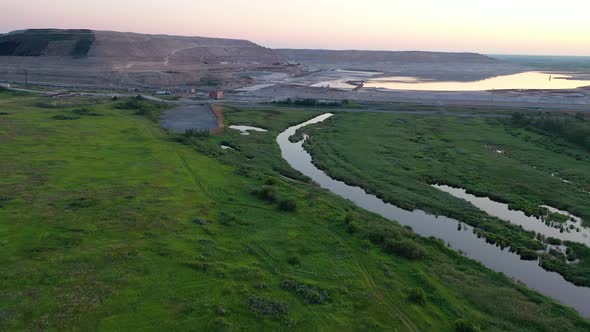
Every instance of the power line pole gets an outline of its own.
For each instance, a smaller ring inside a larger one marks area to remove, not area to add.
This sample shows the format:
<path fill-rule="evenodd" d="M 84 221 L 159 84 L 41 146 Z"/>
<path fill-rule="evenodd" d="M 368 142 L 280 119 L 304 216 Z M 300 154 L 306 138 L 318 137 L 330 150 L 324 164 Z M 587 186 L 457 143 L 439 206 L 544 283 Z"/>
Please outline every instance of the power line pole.
<path fill-rule="evenodd" d="M 24 70 L 25 80 L 25 88 L 29 89 L 28 88 L 28 72 L 25 68 Z"/>

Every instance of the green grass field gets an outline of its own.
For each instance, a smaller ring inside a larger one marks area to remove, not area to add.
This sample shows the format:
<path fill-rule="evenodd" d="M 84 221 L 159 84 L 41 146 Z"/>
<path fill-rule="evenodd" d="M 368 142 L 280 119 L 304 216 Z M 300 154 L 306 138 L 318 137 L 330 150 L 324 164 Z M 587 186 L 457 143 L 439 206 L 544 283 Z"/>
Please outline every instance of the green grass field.
<path fill-rule="evenodd" d="M 0 330 L 211 330 L 226 331 L 295 330 L 306 331 L 351 330 L 450 331 L 465 325 L 493 331 L 585 331 L 590 327 L 577 313 L 451 251 L 435 240 L 419 238 L 400 226 L 363 211 L 307 182 L 282 160 L 274 136 L 289 125 L 311 118 L 317 113 L 303 111 L 226 109 L 227 124 L 246 124 L 264 127 L 270 131 L 242 137 L 237 131 L 227 130 L 224 135 L 187 137 L 165 133 L 153 121 L 158 104 L 144 111 L 120 109 L 121 101 L 82 99 L 50 100 L 27 95 L 2 92 L 0 100 Z M 409 260 L 367 240 L 367 226 L 415 245 L 424 257 Z M 278 209 L 284 199 L 296 203 L 296 210 L 288 213 Z M 220 150 L 220 144 L 228 144 L 239 151 Z M 257 189 L 266 193 L 262 200 L 251 193 Z"/>
<path fill-rule="evenodd" d="M 545 204 L 563 209 L 590 221 L 589 195 L 583 188 L 590 188 L 590 155 L 581 148 L 556 138 L 510 126 L 507 118 L 495 118 L 419 115 L 338 113 L 321 130 L 305 129 L 314 133 L 307 146 L 314 158 L 314 162 L 333 177 L 364 188 L 390 202 L 409 210 L 419 208 L 434 213 L 452 217 L 472 225 L 491 242 L 524 254 L 540 249 L 542 244 L 534 239 L 533 234 L 488 215 L 466 202 L 431 187 L 435 183 L 465 188 L 472 193 L 508 203 L 510 207 L 532 214 L 541 214 L 540 205 Z M 542 260 L 546 268 L 557 271 L 576 284 L 590 286 L 590 250 L 584 245 L 569 243 L 581 263 L 567 265 L 565 255 L 543 255 Z M 570 183 L 563 182 L 560 178 L 568 179 Z"/>

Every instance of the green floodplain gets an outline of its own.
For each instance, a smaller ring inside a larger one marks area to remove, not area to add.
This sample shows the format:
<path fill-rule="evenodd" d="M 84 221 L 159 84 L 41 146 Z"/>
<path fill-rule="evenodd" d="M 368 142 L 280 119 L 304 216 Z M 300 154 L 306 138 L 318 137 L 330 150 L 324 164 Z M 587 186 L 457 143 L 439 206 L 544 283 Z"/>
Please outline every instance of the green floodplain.
<path fill-rule="evenodd" d="M 258 331 L 262 330 L 537 331 L 588 331 L 590 323 L 574 311 L 445 247 L 439 240 L 419 237 L 406 228 L 358 208 L 347 201 L 315 186 L 282 160 L 275 136 L 289 126 L 319 115 L 318 110 L 272 108 L 252 109 L 224 107 L 225 125 L 248 124 L 269 130 L 244 137 L 232 129 L 216 135 L 193 132 L 183 136 L 162 131 L 155 121 L 166 106 L 139 99 L 119 100 L 78 98 L 52 99 L 1 91 L 0 100 L 0 330 L 169 330 Z M 584 182 L 588 163 L 578 147 L 565 142 L 562 150 L 544 145 L 540 134 L 484 119 L 418 117 L 410 115 L 338 113 L 329 123 L 329 129 L 310 128 L 314 135 L 308 145 L 318 162 L 340 178 L 357 178 L 365 186 L 403 207 L 418 207 L 437 212 L 472 216 L 466 223 L 477 223 L 477 212 L 452 197 L 431 190 L 428 184 L 434 177 L 480 192 L 491 192 L 522 208 L 545 200 L 585 217 L 590 213 L 576 192 L 527 171 L 527 162 L 535 162 L 540 172 L 566 162 L 572 177 Z M 484 153 L 460 153 L 482 149 L 487 136 L 490 145 L 510 146 L 513 158 L 501 162 L 511 163 L 515 174 L 497 171 L 481 176 L 486 170 Z M 528 235 L 509 227 L 500 226 L 485 233 L 528 248 Z M 380 163 L 392 163 L 392 148 L 407 154 L 386 174 L 379 173 Z M 477 140 L 458 145 L 453 152 L 445 146 L 461 142 L 461 135 L 483 135 L 479 127 L 492 130 Z M 518 176 L 519 192 L 508 192 L 506 184 Z M 422 139 L 428 140 L 431 151 L 417 151 Z M 387 127 L 405 120 L 402 131 L 389 131 Z M 365 167 L 356 163 L 361 152 L 367 154 Z M 453 153 L 462 156 L 463 162 L 450 161 Z M 417 140 L 403 145 L 404 135 Z M 432 163 L 440 163 L 440 172 L 434 172 Z M 438 195 L 437 203 L 424 197 Z M 234 148 L 222 151 L 221 144 Z"/>
<path fill-rule="evenodd" d="M 465 201 L 433 188 L 430 184 L 442 184 L 463 188 L 472 193 L 506 203 L 513 209 L 540 216 L 546 212 L 539 206 L 547 205 L 559 208 L 582 218 L 587 226 L 590 219 L 589 193 L 590 183 L 590 121 L 579 114 L 566 114 L 560 115 L 539 113 L 525 116 L 520 113 L 468 113 L 464 111 L 458 115 L 427 115 L 352 113 L 340 113 L 324 125 L 305 129 L 312 137 L 305 145 L 314 158 L 314 163 L 333 177 L 363 188 L 389 202 L 408 210 L 422 209 L 432 213 L 451 217 L 471 225 L 490 242 L 503 247 L 509 247 L 526 259 L 540 259 L 544 268 L 561 274 L 568 280 L 580 286 L 590 286 L 590 248 L 581 243 L 567 242 L 568 255 L 550 249 L 544 254 L 538 254 L 548 243 L 555 244 L 555 238 L 540 239 L 533 233 L 489 215 Z M 583 141 L 572 139 L 570 135 L 576 128 L 582 132 Z M 558 130 L 567 124 L 570 130 Z"/>

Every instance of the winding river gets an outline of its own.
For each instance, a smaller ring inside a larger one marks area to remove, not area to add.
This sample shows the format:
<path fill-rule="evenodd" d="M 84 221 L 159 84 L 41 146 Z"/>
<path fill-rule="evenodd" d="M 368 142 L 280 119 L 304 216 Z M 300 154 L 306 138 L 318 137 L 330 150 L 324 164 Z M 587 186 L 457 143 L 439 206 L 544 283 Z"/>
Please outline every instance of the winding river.
<path fill-rule="evenodd" d="M 590 288 L 576 286 L 566 280 L 559 274 L 546 271 L 535 261 L 525 261 L 515 254 L 485 242 L 484 238 L 478 238 L 472 227 L 464 224 L 460 227 L 460 222 L 454 219 L 441 216 L 435 216 L 420 210 L 407 211 L 385 202 L 373 195 L 367 193 L 361 188 L 348 185 L 343 182 L 332 179 L 324 172 L 313 165 L 311 156 L 303 147 L 304 140 L 296 143 L 289 142 L 289 138 L 295 134 L 298 129 L 313 124 L 319 123 L 331 117 L 334 114 L 326 113 L 315 118 L 287 129 L 277 136 L 277 141 L 281 150 L 283 158 L 295 169 L 309 177 L 321 187 L 353 202 L 358 206 L 404 225 L 411 226 L 414 232 L 426 237 L 433 236 L 441 239 L 451 247 L 480 262 L 491 269 L 505 274 L 524 283 L 529 287 L 538 291 L 576 309 L 585 317 L 590 317 Z"/>

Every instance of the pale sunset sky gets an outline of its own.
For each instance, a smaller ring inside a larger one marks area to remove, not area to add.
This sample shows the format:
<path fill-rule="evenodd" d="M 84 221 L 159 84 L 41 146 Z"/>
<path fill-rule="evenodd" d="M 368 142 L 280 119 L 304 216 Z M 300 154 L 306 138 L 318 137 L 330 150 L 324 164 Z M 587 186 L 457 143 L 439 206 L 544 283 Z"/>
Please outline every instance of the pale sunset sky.
<path fill-rule="evenodd" d="M 291 1 L 271 0 L 95 0 L 0 0 L 0 32 L 31 28 L 83 28 L 159 34 L 171 34 L 249 39 L 266 47 L 344 49 L 463 51 L 469 51 L 490 54 L 590 55 L 590 0 L 446 0 L 295 0 Z"/>

